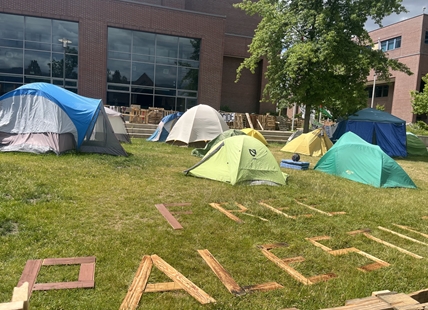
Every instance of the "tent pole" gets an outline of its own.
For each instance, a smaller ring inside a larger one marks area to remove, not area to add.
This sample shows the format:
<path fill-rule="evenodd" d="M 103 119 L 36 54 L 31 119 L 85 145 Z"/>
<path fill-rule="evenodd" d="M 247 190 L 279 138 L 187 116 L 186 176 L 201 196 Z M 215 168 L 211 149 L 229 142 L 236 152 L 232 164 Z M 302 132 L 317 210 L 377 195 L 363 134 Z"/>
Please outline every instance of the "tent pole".
<path fill-rule="evenodd" d="M 375 72 L 374 74 L 373 85 L 372 93 L 371 104 L 371 108 L 373 108 L 374 102 L 375 92 L 376 76 L 377 76 Z"/>
<path fill-rule="evenodd" d="M 292 132 L 294 129 L 294 125 L 296 110 L 296 104 L 294 104 L 293 109 L 292 121 L 291 130 Z"/>

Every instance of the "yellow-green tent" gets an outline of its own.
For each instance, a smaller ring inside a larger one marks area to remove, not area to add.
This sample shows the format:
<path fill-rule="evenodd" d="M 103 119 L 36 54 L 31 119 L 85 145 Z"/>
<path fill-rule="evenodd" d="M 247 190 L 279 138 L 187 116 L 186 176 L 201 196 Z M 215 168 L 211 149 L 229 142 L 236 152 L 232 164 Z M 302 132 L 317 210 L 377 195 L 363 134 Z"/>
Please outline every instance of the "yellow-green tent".
<path fill-rule="evenodd" d="M 257 139 L 263 143 L 264 145 L 268 145 L 268 143 L 262 134 L 258 131 L 252 128 L 245 128 L 241 130 L 243 132 L 249 136 L 253 137 Z"/>
<path fill-rule="evenodd" d="M 296 138 L 287 143 L 281 150 L 281 151 L 301 154 L 318 157 L 324 155 L 333 145 L 331 141 L 328 137 L 323 128 L 319 128 L 306 134 L 302 134 Z"/>

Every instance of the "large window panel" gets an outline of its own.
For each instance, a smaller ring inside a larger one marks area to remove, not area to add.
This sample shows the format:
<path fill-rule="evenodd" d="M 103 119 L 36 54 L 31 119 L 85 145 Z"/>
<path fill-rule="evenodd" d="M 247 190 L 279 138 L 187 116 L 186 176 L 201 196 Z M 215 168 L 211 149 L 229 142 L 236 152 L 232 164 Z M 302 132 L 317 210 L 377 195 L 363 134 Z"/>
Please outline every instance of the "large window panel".
<path fill-rule="evenodd" d="M 153 64 L 143 63 L 138 63 L 134 62 L 132 65 L 132 85 L 153 86 L 154 84 L 154 66 Z"/>
<path fill-rule="evenodd" d="M 155 99 L 154 106 L 159 108 L 163 108 L 166 110 L 175 110 L 175 97 L 157 96 L 155 96 Z"/>
<path fill-rule="evenodd" d="M 68 44 L 77 48 L 78 38 L 78 25 L 77 23 L 58 20 L 53 20 L 52 25 L 53 30 L 52 33 L 52 43 L 55 44 L 63 44 L 58 40 L 60 39 L 64 39 L 64 38 L 72 42 L 72 43 Z"/>
<path fill-rule="evenodd" d="M 131 104 L 135 105 L 139 105 L 142 109 L 148 109 L 149 107 L 153 107 L 153 97 L 152 95 L 136 94 L 133 93 L 131 96 Z"/>
<path fill-rule="evenodd" d="M 19 74 L 23 74 L 23 50 L 21 49 L 4 48 L 0 48 L 0 72 L 3 73 Z"/>
<path fill-rule="evenodd" d="M 107 105 L 122 106 L 129 106 L 129 93 L 111 92 L 107 92 Z"/>
<path fill-rule="evenodd" d="M 178 87 L 179 89 L 192 90 L 197 90 L 198 88 L 198 80 L 199 70 L 197 69 L 186 68 L 184 67 L 179 67 L 178 70 Z"/>
<path fill-rule="evenodd" d="M 184 59 L 195 60 L 199 60 L 200 48 L 200 41 L 199 39 L 179 38 L 179 57 L 177 58 Z"/>
<path fill-rule="evenodd" d="M 29 75 L 46 76 L 50 77 L 50 72 L 51 54 L 48 52 L 25 50 L 24 63 L 25 74 Z"/>
<path fill-rule="evenodd" d="M 25 40 L 30 41 L 40 42 L 51 43 L 52 39 L 51 38 L 52 32 L 51 23 L 51 19 L 46 19 L 31 17 L 26 17 L 25 22 Z"/>
<path fill-rule="evenodd" d="M 125 84 L 129 84 L 130 82 L 131 63 L 129 61 L 125 61 L 113 60 L 109 59 L 108 62 L 108 82 Z"/>
<path fill-rule="evenodd" d="M 22 16 L 8 14 L 4 14 L 0 13 L 0 38 L 9 39 L 19 40 L 23 40 L 24 36 L 24 17 Z"/>
<path fill-rule="evenodd" d="M 155 82 L 155 86 L 158 87 L 172 88 L 176 88 L 176 82 L 177 68 L 172 66 L 166 66 L 158 65 L 156 68 Z"/>
<path fill-rule="evenodd" d="M 133 48 L 132 52 L 135 54 L 151 55 L 155 55 L 155 34 L 151 33 L 139 32 L 134 32 L 133 39 Z"/>
<path fill-rule="evenodd" d="M 172 58 L 177 58 L 178 48 L 178 37 L 169 36 L 165 35 L 157 35 L 156 48 L 156 55 L 158 56 Z"/>
<path fill-rule="evenodd" d="M 114 28 L 109 28 L 108 31 L 108 49 L 112 51 L 115 51 L 131 53 L 132 33 L 132 31 Z"/>

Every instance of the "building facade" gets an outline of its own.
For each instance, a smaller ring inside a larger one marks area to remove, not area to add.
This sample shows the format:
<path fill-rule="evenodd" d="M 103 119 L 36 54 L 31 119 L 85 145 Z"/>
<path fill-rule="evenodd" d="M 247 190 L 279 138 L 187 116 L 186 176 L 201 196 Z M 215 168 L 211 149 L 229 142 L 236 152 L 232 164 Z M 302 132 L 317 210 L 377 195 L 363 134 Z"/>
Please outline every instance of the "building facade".
<path fill-rule="evenodd" d="M 237 112 L 262 113 L 274 111 L 274 106 L 269 103 L 259 103 L 265 82 L 262 76 L 267 64 L 262 61 L 255 75 L 246 70 L 239 82 L 235 84 L 236 70 L 243 59 L 248 56 L 248 48 L 259 21 L 258 17 L 247 15 L 232 5 L 241 1 L 231 0 L 78 0 L 73 1 L 55 0 L 28 1 L 24 0 L 3 0 L 0 9 L 0 95 L 27 83 L 36 82 L 46 82 L 58 85 L 85 96 L 102 99 L 106 105 L 124 106 L 139 105 L 143 108 L 156 107 L 172 110 L 183 111 L 201 102 L 215 108 Z"/>
<path fill-rule="evenodd" d="M 377 43 L 375 48 L 379 48 L 387 53 L 389 58 L 395 59 L 407 65 L 414 74 L 410 75 L 400 72 L 391 72 L 392 76 L 389 82 L 376 80 L 374 76 L 374 71 L 368 78 L 368 106 L 375 108 L 379 105 L 384 107 L 386 111 L 398 117 L 403 119 L 409 124 L 425 116 L 417 116 L 412 113 L 412 109 L 410 91 L 415 90 L 422 91 L 424 85 L 422 79 L 428 72 L 428 14 L 421 14 L 421 15 L 384 27 L 380 28 L 369 33 L 374 42 L 380 42 L 380 48 Z"/>

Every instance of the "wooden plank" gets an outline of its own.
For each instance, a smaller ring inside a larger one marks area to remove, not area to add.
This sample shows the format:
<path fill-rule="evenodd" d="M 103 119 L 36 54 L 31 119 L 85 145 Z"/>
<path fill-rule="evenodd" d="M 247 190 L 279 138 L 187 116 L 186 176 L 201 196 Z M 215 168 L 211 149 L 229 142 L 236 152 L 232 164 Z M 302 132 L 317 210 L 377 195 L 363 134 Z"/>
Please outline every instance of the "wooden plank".
<path fill-rule="evenodd" d="M 25 302 L 23 301 L 14 301 L 16 302 L 1 303 L 0 306 L 0 310 L 27 310 L 23 307 L 25 307 Z"/>
<path fill-rule="evenodd" d="M 400 237 L 423 245 L 427 245 L 428 247 L 428 244 L 412 238 L 405 235 L 403 235 L 399 233 L 388 229 L 380 226 L 378 226 L 378 228 L 384 231 L 390 232 L 391 233 Z"/>
<path fill-rule="evenodd" d="M 251 120 L 249 113 L 245 113 L 247 120 L 250 126 L 250 128 L 254 129 L 254 127 Z"/>
<path fill-rule="evenodd" d="M 245 212 L 248 211 L 248 208 L 247 208 L 241 204 L 240 204 L 236 202 L 234 203 L 237 205 L 241 212 Z"/>
<path fill-rule="evenodd" d="M 244 292 L 250 293 L 258 291 L 269 291 L 283 288 L 284 287 L 276 282 L 268 282 L 266 283 L 265 283 L 253 285 L 243 287 L 243 289 L 246 291 Z"/>
<path fill-rule="evenodd" d="M 230 274 L 215 258 L 207 249 L 202 250 L 198 250 L 198 252 L 211 269 L 227 289 L 232 295 L 239 296 L 245 294 L 244 289 L 240 287 Z"/>
<path fill-rule="evenodd" d="M 361 230 L 356 230 L 348 232 L 347 233 L 347 234 L 352 235 L 354 235 L 362 233 L 368 233 L 372 231 L 369 229 L 359 229 Z"/>
<path fill-rule="evenodd" d="M 94 281 L 74 281 L 72 282 L 65 282 L 45 283 L 38 283 L 34 284 L 33 289 L 33 291 L 42 290 L 64 289 L 85 288 L 93 288 L 94 286 Z"/>
<path fill-rule="evenodd" d="M 261 129 L 261 130 L 265 130 L 264 129 L 262 125 L 259 120 L 258 118 L 257 121 L 257 122 Z"/>
<path fill-rule="evenodd" d="M 264 244 L 259 246 L 258 247 L 258 248 L 262 248 L 268 250 L 270 250 L 276 248 L 284 247 L 288 247 L 288 244 L 284 242 L 279 242 L 277 243 Z"/>
<path fill-rule="evenodd" d="M 408 231 L 416 233 L 426 238 L 428 238 L 428 234 L 425 234 L 415 230 L 407 226 L 395 224 L 393 224 L 393 225 L 405 230 L 409 230 Z"/>
<path fill-rule="evenodd" d="M 316 237 L 304 238 L 309 241 L 314 245 L 321 248 L 322 249 L 327 252 L 332 251 L 332 249 L 326 246 L 325 246 L 318 242 L 316 241 L 324 240 L 328 240 L 331 238 L 328 236 L 318 236 Z"/>
<path fill-rule="evenodd" d="M 144 291 L 145 293 L 154 292 L 174 291 L 175 290 L 182 290 L 182 286 L 174 282 L 167 282 L 165 283 L 156 283 L 150 284 L 152 283 L 147 283 L 146 287 Z"/>
<path fill-rule="evenodd" d="M 293 268 L 288 265 L 282 260 L 267 250 L 263 249 L 261 249 L 262 253 L 269 259 L 295 279 L 305 285 L 309 285 L 313 284 L 312 282 L 300 273 Z"/>
<path fill-rule="evenodd" d="M 229 218 L 238 223 L 243 223 L 243 221 L 234 215 L 230 212 L 220 206 L 220 204 L 216 203 L 209 203 L 209 205 L 215 209 L 216 209 L 224 214 Z"/>
<path fill-rule="evenodd" d="M 376 296 L 380 299 L 384 301 L 389 303 L 391 306 L 395 307 L 420 304 L 419 303 L 419 302 L 407 295 L 403 293 L 399 293 L 395 294 L 391 294 L 383 295 Z"/>
<path fill-rule="evenodd" d="M 370 234 L 366 233 L 363 233 L 363 235 L 372 240 L 387 246 L 398 250 L 399 251 L 403 253 L 418 259 L 424 258 L 421 256 L 406 250 L 402 248 L 387 242 L 375 237 Z"/>
<path fill-rule="evenodd" d="M 42 260 L 28 260 L 25 266 L 22 274 L 19 281 L 18 282 L 17 287 L 23 286 L 24 282 L 28 282 L 28 300 L 31 296 L 31 293 L 34 285 L 36 281 L 36 279 L 42 264 Z"/>
<path fill-rule="evenodd" d="M 350 253 L 354 253 L 360 251 L 356 248 L 352 247 L 351 248 L 347 248 L 334 250 L 326 251 L 330 254 L 335 255 L 333 256 L 338 256 Z"/>
<path fill-rule="evenodd" d="M 424 310 L 428 309 L 428 303 L 422 303 L 420 304 L 414 305 L 410 305 L 398 306 L 393 309 L 395 310 Z"/>
<path fill-rule="evenodd" d="M 167 207 L 185 206 L 191 206 L 191 203 L 163 203 L 164 206 Z"/>
<path fill-rule="evenodd" d="M 82 263 L 80 267 L 78 281 L 94 281 L 95 269 L 95 263 Z"/>
<path fill-rule="evenodd" d="M 14 302 L 22 302 L 22 310 L 28 310 L 29 306 L 29 284 L 28 282 L 24 282 L 20 287 L 15 287 L 13 291 L 13 295 L 11 300 L 12 304 Z"/>
<path fill-rule="evenodd" d="M 331 213 L 322 211 L 314 207 L 310 206 L 298 201 L 298 200 L 295 199 L 295 202 L 312 210 L 317 212 L 328 216 L 332 216 L 332 214 Z"/>
<path fill-rule="evenodd" d="M 297 218 L 295 216 L 291 216 L 287 214 L 282 212 L 275 208 L 263 202 L 259 202 L 260 205 L 264 206 L 269 209 L 278 214 L 280 214 L 288 218 L 295 219 Z"/>
<path fill-rule="evenodd" d="M 205 292 L 198 287 L 192 282 L 185 277 L 175 269 L 163 260 L 157 255 L 151 255 L 152 260 L 154 264 L 159 270 L 163 272 L 176 283 L 178 284 L 188 293 L 202 304 L 206 304 L 208 303 L 215 302 L 215 300 Z"/>
<path fill-rule="evenodd" d="M 260 220 L 269 222 L 270 221 L 266 219 L 255 215 L 244 212 L 240 213 L 242 214 L 253 217 L 259 218 Z"/>
<path fill-rule="evenodd" d="M 122 310 L 131 310 L 136 309 L 147 284 L 148 279 L 152 268 L 152 258 L 148 255 L 144 255 L 137 270 L 136 274 L 131 285 L 128 290 L 127 294 L 124 299 L 119 309 Z"/>
<path fill-rule="evenodd" d="M 324 282 L 337 277 L 337 275 L 333 273 L 327 273 L 329 274 L 325 274 L 313 276 L 308 278 L 312 283 Z"/>
<path fill-rule="evenodd" d="M 426 302 L 428 301 L 428 289 L 422 289 L 424 290 L 419 290 L 408 294 L 409 296 L 418 301 L 421 303 Z"/>
<path fill-rule="evenodd" d="M 305 258 L 301 256 L 297 256 L 299 257 L 286 258 L 282 259 L 286 264 L 293 263 L 297 263 L 304 262 L 305 260 Z"/>
<path fill-rule="evenodd" d="M 53 258 L 43 259 L 43 263 L 42 264 L 43 266 L 56 265 L 66 265 L 79 264 L 90 263 L 94 263 L 96 259 L 96 257 L 92 256 L 90 257 L 84 257 L 64 258 Z"/>
<path fill-rule="evenodd" d="M 164 217 L 172 227 L 174 230 L 183 229 L 182 225 L 178 222 L 175 218 L 164 205 L 165 204 L 157 204 L 155 205 L 158 210 Z"/>

